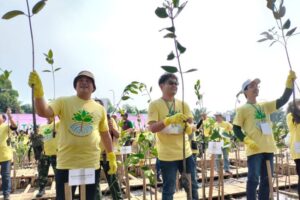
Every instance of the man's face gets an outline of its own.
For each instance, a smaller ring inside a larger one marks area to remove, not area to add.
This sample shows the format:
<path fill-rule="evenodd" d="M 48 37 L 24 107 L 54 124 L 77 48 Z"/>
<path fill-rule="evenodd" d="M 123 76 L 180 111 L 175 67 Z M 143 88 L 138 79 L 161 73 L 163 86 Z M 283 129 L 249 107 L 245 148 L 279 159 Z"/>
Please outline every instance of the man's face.
<path fill-rule="evenodd" d="M 254 81 L 252 82 L 247 86 L 247 90 L 244 92 L 248 99 L 250 96 L 250 98 L 253 97 L 257 97 L 259 93 L 259 87 L 257 82 Z"/>
<path fill-rule="evenodd" d="M 221 115 L 216 115 L 215 117 L 217 122 L 220 123 L 224 120 L 223 119 Z"/>
<path fill-rule="evenodd" d="M 171 95 L 175 95 L 177 92 L 178 86 L 178 82 L 176 78 L 169 78 L 166 82 L 160 85 L 161 89 L 163 93 L 164 94 Z"/>
<path fill-rule="evenodd" d="M 93 82 L 91 78 L 84 76 L 80 76 L 82 77 L 79 77 L 76 83 L 76 89 L 77 93 L 82 94 L 92 94 L 92 93 L 94 89 Z"/>

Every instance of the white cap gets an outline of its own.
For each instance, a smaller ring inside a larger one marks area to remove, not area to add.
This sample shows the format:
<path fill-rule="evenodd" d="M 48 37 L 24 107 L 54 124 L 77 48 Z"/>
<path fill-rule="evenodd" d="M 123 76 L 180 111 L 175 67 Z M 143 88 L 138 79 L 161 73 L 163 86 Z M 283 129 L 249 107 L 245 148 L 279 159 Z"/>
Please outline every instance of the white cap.
<path fill-rule="evenodd" d="M 248 85 L 249 85 L 253 82 L 256 82 L 258 84 L 261 82 L 260 79 L 256 78 L 254 79 L 248 79 L 245 81 L 244 82 L 242 85 L 242 87 L 240 91 L 237 95 L 237 98 L 240 94 L 244 93 Z"/>

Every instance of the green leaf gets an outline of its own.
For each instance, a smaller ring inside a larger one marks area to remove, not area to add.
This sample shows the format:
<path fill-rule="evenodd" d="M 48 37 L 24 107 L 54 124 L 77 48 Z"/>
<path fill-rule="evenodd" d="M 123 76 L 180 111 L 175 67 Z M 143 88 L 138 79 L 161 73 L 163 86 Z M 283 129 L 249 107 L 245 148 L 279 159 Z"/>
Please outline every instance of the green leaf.
<path fill-rule="evenodd" d="M 179 1 L 181 0 L 173 0 L 173 4 L 176 9 L 179 5 Z"/>
<path fill-rule="evenodd" d="M 193 72 L 198 70 L 195 68 L 191 69 L 190 69 L 183 73 L 188 73 Z"/>
<path fill-rule="evenodd" d="M 270 48 L 274 43 L 278 42 L 275 40 L 271 42 L 269 46 Z"/>
<path fill-rule="evenodd" d="M 178 41 L 176 41 L 177 45 L 177 48 L 182 55 L 186 50 L 186 48 L 181 45 Z"/>
<path fill-rule="evenodd" d="M 46 57 L 48 57 L 48 54 L 44 53 L 42 54 Z"/>
<path fill-rule="evenodd" d="M 257 41 L 258 42 L 263 42 L 269 39 L 265 38 L 263 38 Z"/>
<path fill-rule="evenodd" d="M 297 27 L 292 28 L 294 29 L 289 30 L 286 34 L 286 36 L 290 36 L 294 33 L 297 28 Z"/>
<path fill-rule="evenodd" d="M 12 10 L 14 11 L 10 11 L 3 15 L 2 18 L 2 19 L 6 19 L 6 20 L 10 19 L 19 15 L 24 15 L 24 12 L 17 10 Z"/>
<path fill-rule="evenodd" d="M 172 66 L 161 66 L 165 71 L 170 73 L 174 73 L 178 72 L 178 69 L 176 67 Z"/>
<path fill-rule="evenodd" d="M 48 56 L 49 58 L 53 58 L 53 53 L 51 49 L 48 51 Z"/>
<path fill-rule="evenodd" d="M 52 72 L 49 70 L 44 70 L 41 72 Z"/>
<path fill-rule="evenodd" d="M 132 81 L 131 84 L 139 84 L 139 82 L 137 81 Z"/>
<path fill-rule="evenodd" d="M 131 97 L 127 96 L 123 96 L 121 99 L 124 101 L 129 99 Z"/>
<path fill-rule="evenodd" d="M 174 53 L 172 52 L 174 51 L 170 52 L 171 53 L 167 56 L 167 60 L 173 60 L 175 57 Z"/>
<path fill-rule="evenodd" d="M 167 18 L 168 16 L 166 9 L 167 8 L 159 7 L 155 10 L 155 13 L 158 17 L 163 18 Z"/>
<path fill-rule="evenodd" d="M 288 18 L 287 20 L 284 24 L 282 28 L 283 29 L 289 29 L 291 24 L 291 22 Z"/>
<path fill-rule="evenodd" d="M 45 1 L 47 0 L 42 0 L 40 1 L 34 5 L 33 9 L 32 7 L 32 12 L 33 14 L 37 14 L 38 12 L 42 10 L 45 5 Z"/>
<path fill-rule="evenodd" d="M 175 38 L 177 36 L 173 33 L 169 33 L 165 35 L 164 38 Z"/>
<path fill-rule="evenodd" d="M 165 29 L 173 33 L 175 32 L 175 27 L 173 26 Z"/>
<path fill-rule="evenodd" d="M 59 67 L 55 69 L 54 72 L 58 71 L 62 68 Z"/>
<path fill-rule="evenodd" d="M 175 18 L 179 15 L 186 5 L 187 4 L 187 0 L 186 2 L 182 3 L 179 7 L 177 12 L 174 17 Z"/>
<path fill-rule="evenodd" d="M 150 94 L 152 91 L 152 85 L 149 90 Z"/>
<path fill-rule="evenodd" d="M 267 8 L 268 8 L 273 11 L 274 11 L 275 4 L 274 4 L 276 0 L 267 0 Z"/>

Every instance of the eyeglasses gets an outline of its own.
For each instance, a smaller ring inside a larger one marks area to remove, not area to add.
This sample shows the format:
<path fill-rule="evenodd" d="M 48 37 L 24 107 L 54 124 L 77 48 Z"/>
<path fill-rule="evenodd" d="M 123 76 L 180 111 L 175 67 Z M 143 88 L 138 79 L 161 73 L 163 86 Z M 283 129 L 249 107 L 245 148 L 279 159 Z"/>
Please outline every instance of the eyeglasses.
<path fill-rule="evenodd" d="M 172 81 L 170 80 L 166 82 L 168 83 L 166 84 L 170 85 L 174 85 L 178 86 L 180 84 L 176 81 Z"/>

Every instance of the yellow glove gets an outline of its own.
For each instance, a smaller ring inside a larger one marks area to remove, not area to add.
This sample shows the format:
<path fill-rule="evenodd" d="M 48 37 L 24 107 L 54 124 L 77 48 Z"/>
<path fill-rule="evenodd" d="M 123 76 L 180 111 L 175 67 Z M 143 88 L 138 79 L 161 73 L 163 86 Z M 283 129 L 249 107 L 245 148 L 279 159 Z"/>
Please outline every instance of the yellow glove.
<path fill-rule="evenodd" d="M 291 70 L 290 71 L 288 77 L 286 81 L 286 88 L 292 89 L 293 87 L 294 80 L 297 78 L 295 72 Z"/>
<path fill-rule="evenodd" d="M 109 162 L 109 169 L 108 174 L 116 174 L 117 170 L 117 166 L 116 157 L 114 153 L 115 152 L 111 152 L 107 154 L 107 159 Z"/>
<path fill-rule="evenodd" d="M 191 124 L 187 123 L 186 122 L 186 126 L 187 126 L 185 130 L 185 133 L 189 135 L 193 133 L 193 128 Z M 184 127 L 184 124 L 183 125 Z"/>
<path fill-rule="evenodd" d="M 247 145 L 248 145 L 248 146 L 251 150 L 256 151 L 259 149 L 258 145 L 251 139 L 247 136 L 245 137 L 243 142 Z"/>
<path fill-rule="evenodd" d="M 165 126 L 167 126 L 171 124 L 180 124 L 187 120 L 188 118 L 188 116 L 181 113 L 177 113 L 177 114 L 171 116 L 164 119 L 163 122 Z"/>
<path fill-rule="evenodd" d="M 44 94 L 42 83 L 40 78 L 37 72 L 35 71 L 34 71 L 30 73 L 28 82 L 29 86 L 34 88 L 34 97 L 37 98 L 41 98 L 45 95 Z"/>

